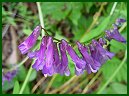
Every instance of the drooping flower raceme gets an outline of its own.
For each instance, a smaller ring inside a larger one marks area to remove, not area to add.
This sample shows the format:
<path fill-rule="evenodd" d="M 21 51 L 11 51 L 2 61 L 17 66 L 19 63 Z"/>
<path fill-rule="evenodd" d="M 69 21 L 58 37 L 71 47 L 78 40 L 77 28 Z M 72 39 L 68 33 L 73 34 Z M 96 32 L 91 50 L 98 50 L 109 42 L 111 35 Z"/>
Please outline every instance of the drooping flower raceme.
<path fill-rule="evenodd" d="M 21 43 L 18 47 L 22 54 L 25 54 L 33 47 L 37 40 L 40 34 L 41 26 L 37 26 L 33 31 L 29 37 L 22 43 Z"/>
<path fill-rule="evenodd" d="M 45 76 L 52 76 L 53 74 L 60 73 L 58 74 L 69 76 L 70 74 L 70 70 L 68 66 L 68 59 L 67 55 L 69 54 L 69 55 L 74 63 L 75 67 L 75 74 L 77 75 L 81 75 L 85 70 L 89 73 L 88 74 L 92 73 L 96 73 L 100 68 L 107 60 L 112 59 L 115 54 L 111 52 L 110 52 L 104 48 L 104 44 L 105 45 L 108 43 L 105 41 L 114 39 L 120 42 L 121 42 L 125 43 L 126 41 L 124 37 L 119 33 L 119 27 L 122 26 L 120 25 L 126 21 L 123 19 L 117 19 L 115 23 L 113 25 L 113 29 L 109 30 L 107 30 L 104 37 L 97 40 L 93 39 L 91 43 L 87 46 L 86 46 L 79 42 L 76 42 L 78 49 L 82 56 L 83 57 L 78 56 L 76 52 L 68 42 L 63 39 L 57 42 L 54 42 L 53 37 L 49 36 L 44 36 L 42 39 L 41 44 L 39 49 L 34 51 L 30 52 L 29 51 L 34 45 L 40 33 L 40 26 L 37 26 L 32 33 L 23 43 L 19 45 L 19 50 L 20 50 L 22 54 L 28 53 L 29 58 L 33 58 L 35 59 L 35 63 L 31 66 L 37 71 L 42 70 L 42 72 L 44 75 Z"/>

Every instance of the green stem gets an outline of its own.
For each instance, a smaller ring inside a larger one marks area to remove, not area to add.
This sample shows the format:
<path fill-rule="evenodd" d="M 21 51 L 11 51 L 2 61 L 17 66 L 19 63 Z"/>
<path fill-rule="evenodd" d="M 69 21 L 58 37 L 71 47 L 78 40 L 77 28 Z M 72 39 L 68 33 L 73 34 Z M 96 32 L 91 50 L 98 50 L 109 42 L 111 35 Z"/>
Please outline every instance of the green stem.
<path fill-rule="evenodd" d="M 43 14 L 41 9 L 40 2 L 36 2 L 38 10 L 39 15 L 40 23 L 42 27 L 43 28 L 44 28 L 44 27 Z M 43 29 L 42 31 L 42 38 L 45 34 L 44 30 Z"/>
<path fill-rule="evenodd" d="M 34 63 L 32 63 L 26 77 L 24 82 L 19 93 L 20 94 L 22 94 L 25 88 L 29 78 L 33 69 L 32 68 L 32 64 Z"/>
<path fill-rule="evenodd" d="M 122 61 L 118 67 L 112 75 L 107 81 L 101 88 L 97 93 L 98 94 L 102 93 L 102 92 L 107 86 L 116 75 L 124 64 L 125 60 L 126 62 L 127 56 L 127 50 L 126 50 L 124 59 Z"/>
<path fill-rule="evenodd" d="M 113 13 L 116 7 L 117 3 L 118 2 L 114 2 L 111 12 L 110 11 L 110 16 L 114 14 Z"/>
<path fill-rule="evenodd" d="M 124 28 L 127 26 L 127 22 L 125 22 L 121 28 L 120 27 L 119 32 L 123 32 L 121 31 L 125 29 Z"/>

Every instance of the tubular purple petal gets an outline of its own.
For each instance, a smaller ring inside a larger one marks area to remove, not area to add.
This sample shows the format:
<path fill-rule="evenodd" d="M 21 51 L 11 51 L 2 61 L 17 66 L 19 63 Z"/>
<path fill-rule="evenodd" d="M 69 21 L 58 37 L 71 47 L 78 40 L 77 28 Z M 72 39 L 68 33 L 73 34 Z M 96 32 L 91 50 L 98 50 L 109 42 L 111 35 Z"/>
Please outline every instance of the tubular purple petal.
<path fill-rule="evenodd" d="M 86 69 L 88 72 L 88 67 L 92 72 L 96 73 L 94 72 L 98 72 L 97 71 L 101 65 L 101 64 L 92 58 L 91 56 L 88 52 L 88 48 L 87 47 L 82 45 L 80 42 L 77 42 L 78 48 L 83 57 L 86 62 L 86 66 L 87 64 Z M 89 71 L 89 73 L 90 73 L 90 72 Z"/>
<path fill-rule="evenodd" d="M 114 53 L 112 53 L 104 49 L 97 41 L 93 40 L 92 39 L 92 44 L 90 46 L 90 50 L 91 54 L 91 55 L 94 59 L 102 64 L 106 62 L 107 60 L 112 58 L 114 55 Z M 91 47 L 93 47 L 95 48 L 91 48 Z"/>
<path fill-rule="evenodd" d="M 54 45 L 52 37 L 48 37 L 47 45 L 46 54 L 46 67 L 51 67 L 54 61 Z"/>
<path fill-rule="evenodd" d="M 59 69 L 61 62 L 59 55 L 58 48 L 57 47 L 57 43 L 54 42 L 54 65 L 53 65 L 56 72 L 59 73 L 59 70 L 61 69 Z"/>
<path fill-rule="evenodd" d="M 54 67 L 54 45 L 52 37 L 48 37 L 47 44 L 47 46 L 45 54 L 45 65 L 43 67 L 42 73 L 48 75 L 48 76 L 52 76 L 55 72 Z"/>
<path fill-rule="evenodd" d="M 99 41 L 98 41 L 101 46 L 105 45 L 106 43 L 106 41 L 102 38 L 100 38 Z"/>
<path fill-rule="evenodd" d="M 75 72 L 78 73 L 83 73 L 81 72 L 85 67 L 86 62 L 80 58 L 79 57 L 70 45 L 68 45 L 68 44 L 64 39 L 63 41 L 66 46 L 66 49 L 72 60 L 75 64 Z M 79 72 L 76 72 L 77 71 Z M 78 75 L 78 74 L 77 73 L 77 75 Z"/>
<path fill-rule="evenodd" d="M 44 66 L 46 61 L 45 60 L 45 52 L 46 50 L 48 37 L 44 36 L 42 39 L 41 46 L 40 44 L 40 49 L 35 51 L 36 52 L 32 52 L 27 55 L 31 58 L 34 58 L 35 56 L 36 60 L 32 67 L 38 71 L 43 69 L 43 65 Z"/>
<path fill-rule="evenodd" d="M 126 41 L 124 37 L 122 37 L 122 36 L 117 29 L 114 29 L 111 35 L 111 39 L 112 38 L 120 42 L 126 43 Z"/>
<path fill-rule="evenodd" d="M 61 42 L 59 45 L 60 52 L 61 58 L 60 71 L 60 72 L 61 75 L 65 74 L 67 76 L 71 75 L 70 74 L 70 72 L 68 66 L 68 59 L 66 53 L 66 43 L 65 42 Z"/>
<path fill-rule="evenodd" d="M 116 25 L 122 25 L 120 24 L 126 22 L 126 20 L 122 18 L 118 18 L 116 21 Z"/>
<path fill-rule="evenodd" d="M 33 31 L 29 37 L 22 43 L 18 46 L 18 47 L 22 54 L 26 54 L 35 44 L 40 34 L 41 26 L 37 26 Z"/>

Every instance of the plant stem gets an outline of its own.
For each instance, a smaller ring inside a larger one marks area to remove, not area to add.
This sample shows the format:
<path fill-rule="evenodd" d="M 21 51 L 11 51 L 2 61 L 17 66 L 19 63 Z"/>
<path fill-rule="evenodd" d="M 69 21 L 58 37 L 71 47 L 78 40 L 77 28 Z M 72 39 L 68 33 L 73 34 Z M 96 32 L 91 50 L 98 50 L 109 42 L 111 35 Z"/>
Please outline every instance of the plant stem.
<path fill-rule="evenodd" d="M 26 77 L 24 82 L 23 83 L 23 84 L 20 90 L 19 94 L 22 94 L 25 88 L 29 78 L 33 69 L 32 68 L 32 64 L 34 63 L 32 63 Z"/>
<path fill-rule="evenodd" d="M 125 22 L 121 28 L 120 27 L 119 32 L 123 32 L 121 31 L 125 29 L 124 28 L 127 26 L 127 22 Z"/>
<path fill-rule="evenodd" d="M 126 48 L 125 57 L 124 58 L 118 67 L 112 75 L 107 81 L 101 88 L 97 93 L 98 94 L 102 93 L 102 92 L 107 86 L 116 75 L 124 64 L 125 60 L 126 62 L 127 56 L 127 50 Z"/>
<path fill-rule="evenodd" d="M 43 14 L 41 9 L 40 2 L 36 2 L 38 10 L 39 15 L 40 23 L 42 27 L 43 28 L 44 28 L 44 27 Z M 42 31 L 42 38 L 45 34 L 44 30 L 43 29 Z"/>
<path fill-rule="evenodd" d="M 110 13 L 110 16 L 114 14 L 113 13 L 116 7 L 117 3 L 118 2 L 114 2 L 113 6 Z"/>

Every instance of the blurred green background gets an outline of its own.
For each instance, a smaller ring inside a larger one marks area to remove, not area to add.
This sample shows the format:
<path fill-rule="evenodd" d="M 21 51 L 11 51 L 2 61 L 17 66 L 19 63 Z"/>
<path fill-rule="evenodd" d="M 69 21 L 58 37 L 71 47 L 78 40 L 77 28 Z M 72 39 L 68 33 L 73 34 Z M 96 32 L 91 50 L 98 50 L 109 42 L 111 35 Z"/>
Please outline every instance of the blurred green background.
<path fill-rule="evenodd" d="M 97 38 L 101 37 L 106 29 L 110 29 L 117 18 L 123 18 L 127 20 L 127 3 L 123 2 L 118 2 L 114 11 L 112 15 L 110 14 L 113 7 L 115 3 L 113 2 L 44 2 L 40 3 L 44 21 L 45 29 L 48 30 L 48 33 L 58 39 L 65 39 L 73 44 L 77 40 L 85 43 L 90 42 L 93 38 Z M 32 71 L 27 84 L 25 86 L 24 94 L 32 94 L 30 93 L 39 94 L 50 93 L 61 94 L 65 93 L 66 94 L 82 94 L 80 93 L 89 94 L 96 94 L 105 84 L 112 76 L 117 69 L 120 65 L 125 55 L 126 45 L 118 42 L 113 39 L 108 46 L 108 50 L 115 53 L 115 57 L 111 60 L 107 61 L 100 69 L 98 73 L 88 75 L 86 71 L 82 76 L 75 76 L 74 69 L 74 64 L 69 57 L 69 65 L 71 73 L 69 77 L 59 75 L 59 74 L 47 78 L 43 77 L 41 71 L 37 73 L 34 69 Z M 40 25 L 39 15 L 36 3 L 21 3 L 23 2 L 15 3 L 6 3 L 2 2 L 2 23 L 3 27 L 2 34 L 2 63 L 9 68 L 2 68 L 2 71 L 13 67 L 12 64 L 19 64 L 26 56 L 20 53 L 17 47 L 32 31 L 37 25 Z M 113 79 L 108 84 L 101 93 L 106 94 L 127 94 L 127 64 L 126 61 Z M 2 94 L 16 93 L 13 89 L 20 89 L 25 79 L 32 61 L 29 59 L 23 64 L 18 68 L 18 73 L 14 79 L 10 82 L 5 82 L 2 88 Z M 121 33 L 127 40 L 127 30 L 126 25 L 121 29 Z M 79 55 L 80 55 L 75 45 L 73 45 L 74 48 Z M 40 43 L 41 38 L 39 38 Z"/>

